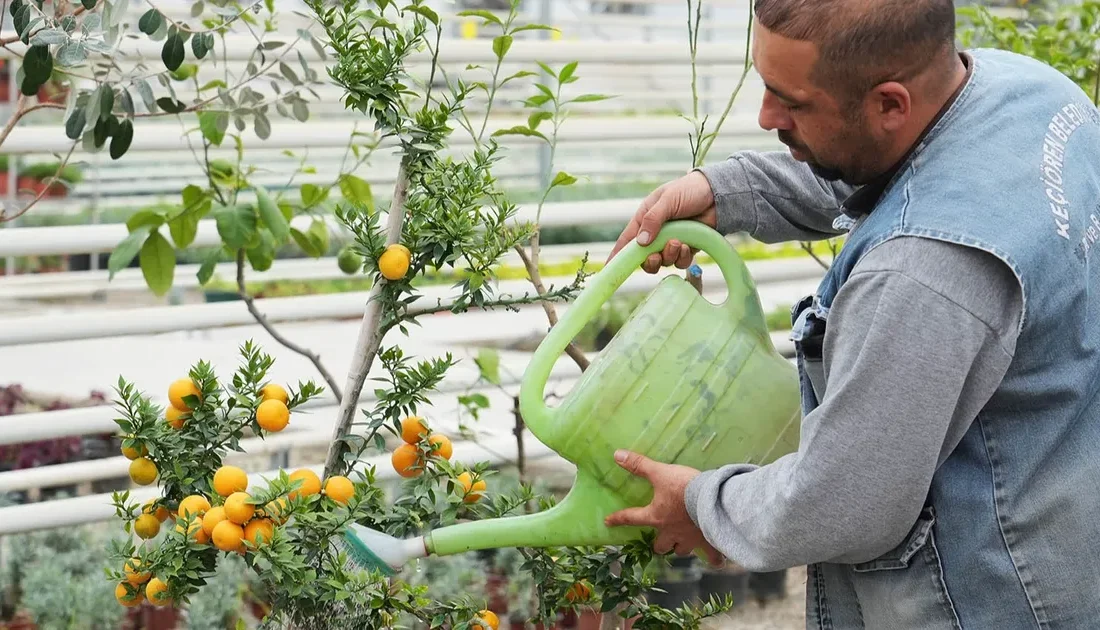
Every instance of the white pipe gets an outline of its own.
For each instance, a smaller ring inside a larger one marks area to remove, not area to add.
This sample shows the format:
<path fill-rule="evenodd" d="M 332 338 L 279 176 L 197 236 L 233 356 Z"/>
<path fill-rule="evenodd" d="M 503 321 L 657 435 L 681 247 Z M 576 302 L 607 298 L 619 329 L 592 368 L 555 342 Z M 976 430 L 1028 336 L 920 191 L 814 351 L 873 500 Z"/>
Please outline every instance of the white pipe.
<path fill-rule="evenodd" d="M 605 117 L 587 118 L 576 116 L 558 132 L 558 143 L 589 142 L 623 142 L 682 139 L 692 130 L 689 122 L 673 116 Z M 251 126 L 239 134 L 245 147 L 261 147 L 271 149 L 297 149 L 347 146 L 357 122 L 364 131 L 368 129 L 361 119 L 347 119 L 335 122 L 313 121 L 307 124 L 277 119 L 272 121 L 270 136 L 262 140 Z M 61 126 L 17 126 L 3 143 L 4 153 L 13 154 L 44 153 L 67 153 L 74 143 L 66 136 Z M 141 125 L 141 134 L 134 137 L 128 154 L 137 152 L 190 151 L 186 135 L 177 124 L 149 123 Z M 755 116 L 740 114 L 727 119 L 723 140 L 727 142 L 734 136 L 759 136 L 765 133 L 754 122 Z M 542 143 L 542 139 L 512 135 L 499 138 L 503 146 L 532 146 Z M 525 118 L 503 117 L 493 119 L 489 131 L 527 124 Z M 455 133 L 448 140 L 449 146 L 466 146 L 474 144 L 472 137 L 464 133 Z M 381 143 L 382 148 L 394 146 L 394 140 L 388 139 Z M 74 153 L 82 153 L 82 146 L 78 143 Z"/>
<path fill-rule="evenodd" d="M 108 521 L 117 518 L 110 493 L 101 494 L 0 508 L 0 536 Z M 512 463 L 517 453 L 515 437 L 507 436 L 486 440 L 482 444 L 465 441 L 455 442 L 451 461 L 472 464 L 485 461 L 493 465 Z M 356 465 L 356 470 L 363 470 L 367 465 L 374 466 L 376 481 L 389 481 L 399 479 L 392 467 L 389 453 L 363 460 Z M 524 437 L 525 456 L 529 462 L 559 456 L 528 433 Z M 158 487 L 138 487 L 131 490 L 130 500 L 139 504 L 158 496 Z M 266 487 L 267 481 L 280 473 L 277 469 L 249 475 L 249 487 Z M 312 466 L 301 466 L 290 469 L 307 468 L 320 475 L 324 469 L 322 463 Z"/>
<path fill-rule="evenodd" d="M 254 323 L 252 316 L 238 301 L 228 302 L 113 310 L 99 310 L 89 313 L 67 314 L 42 314 L 4 319 L 0 332 L 0 347 L 72 340 L 174 332 L 182 330 L 196 330 Z M 354 317 L 360 314 L 369 291 L 260 299 L 255 304 L 270 323 Z M 658 275 L 635 273 L 620 286 L 620 293 L 649 291 L 666 272 Z M 416 303 L 431 304 L 454 297 L 450 286 L 431 285 L 422 288 L 420 299 Z M 497 295 L 518 295 L 532 292 L 528 280 L 511 280 L 498 283 Z M 796 263 L 780 273 L 796 275 L 794 279 L 811 279 L 822 273 L 819 267 L 813 271 L 805 260 L 797 259 Z M 793 272 L 795 266 L 803 268 Z"/>

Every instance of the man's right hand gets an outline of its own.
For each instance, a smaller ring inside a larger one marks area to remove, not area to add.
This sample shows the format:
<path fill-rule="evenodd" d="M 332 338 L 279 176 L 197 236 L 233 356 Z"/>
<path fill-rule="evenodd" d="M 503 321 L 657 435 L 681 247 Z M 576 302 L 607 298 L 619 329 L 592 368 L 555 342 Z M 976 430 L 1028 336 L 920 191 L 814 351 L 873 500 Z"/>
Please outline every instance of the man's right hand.
<path fill-rule="evenodd" d="M 643 246 L 649 245 L 666 222 L 678 219 L 694 219 L 716 229 L 717 216 L 712 189 L 706 177 L 697 171 L 693 171 L 661 186 L 644 199 L 634 217 L 621 234 L 607 260 L 611 260 L 626 244 L 635 239 Z M 676 240 L 670 239 L 662 252 L 650 254 L 641 267 L 648 273 L 656 273 L 663 266 L 674 265 L 683 270 L 691 265 L 696 251 Z"/>

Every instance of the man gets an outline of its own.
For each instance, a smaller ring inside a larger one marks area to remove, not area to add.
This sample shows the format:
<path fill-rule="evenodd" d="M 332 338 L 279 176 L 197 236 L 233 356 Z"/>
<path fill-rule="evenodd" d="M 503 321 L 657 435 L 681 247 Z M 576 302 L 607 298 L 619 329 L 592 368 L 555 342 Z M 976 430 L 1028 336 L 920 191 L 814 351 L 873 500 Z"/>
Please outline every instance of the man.
<path fill-rule="evenodd" d="M 651 481 L 655 495 L 651 505 L 615 513 L 607 524 L 654 527 L 658 553 L 706 548 L 756 572 L 807 564 L 807 627 L 815 628 L 939 629 L 1100 628 L 1100 267 L 1091 266 L 1092 246 L 1100 236 L 1100 115 L 1074 83 L 1036 60 L 1000 51 L 956 51 L 954 6 L 950 0 L 756 0 L 753 61 L 767 88 L 758 118 L 762 128 L 775 131 L 790 153 L 741 152 L 662 186 L 644 201 L 614 250 L 634 239 L 647 245 L 668 220 L 699 220 L 726 234 L 742 231 L 763 242 L 820 239 L 847 232 L 846 243 L 813 297 L 795 306 L 793 317 L 804 411 L 799 450 L 763 467 L 735 464 L 710 472 L 661 464 L 632 453 L 617 453 L 619 465 Z M 642 266 L 651 274 L 664 265 L 689 266 L 693 252 L 672 241 Z"/>

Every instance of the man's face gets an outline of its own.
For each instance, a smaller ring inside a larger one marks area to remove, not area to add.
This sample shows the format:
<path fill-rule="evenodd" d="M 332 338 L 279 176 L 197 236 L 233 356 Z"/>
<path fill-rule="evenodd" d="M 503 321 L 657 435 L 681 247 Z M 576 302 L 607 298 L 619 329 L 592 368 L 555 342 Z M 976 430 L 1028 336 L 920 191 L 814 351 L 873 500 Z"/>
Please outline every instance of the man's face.
<path fill-rule="evenodd" d="M 841 180 L 854 185 L 862 184 L 874 177 L 881 144 L 871 133 L 861 103 L 854 106 L 842 106 L 837 99 L 814 84 L 811 79 L 811 71 L 818 58 L 817 47 L 812 43 L 789 39 L 768 31 L 756 23 L 754 27 L 753 62 L 767 89 L 760 109 L 759 125 L 766 130 L 774 130 L 796 160 L 804 162 L 820 177 L 829 180 Z"/>

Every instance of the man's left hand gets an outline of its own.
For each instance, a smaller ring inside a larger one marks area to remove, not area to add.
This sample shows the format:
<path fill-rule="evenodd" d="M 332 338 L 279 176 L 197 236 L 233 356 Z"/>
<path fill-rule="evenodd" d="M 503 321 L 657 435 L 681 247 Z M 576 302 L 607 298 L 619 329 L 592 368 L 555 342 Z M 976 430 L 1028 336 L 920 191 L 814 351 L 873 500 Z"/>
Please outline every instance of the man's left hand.
<path fill-rule="evenodd" d="M 685 492 L 688 485 L 701 472 L 687 466 L 663 464 L 629 451 L 616 451 L 616 463 L 634 475 L 647 479 L 653 488 L 654 496 L 650 504 L 644 507 L 627 508 L 609 515 L 605 520 L 606 526 L 634 526 L 654 528 L 658 531 L 654 545 L 654 552 L 662 555 L 672 551 L 682 556 L 690 555 L 697 549 L 705 549 L 712 565 L 719 566 L 724 558 L 705 538 L 700 530 L 691 519 L 685 506 Z"/>

